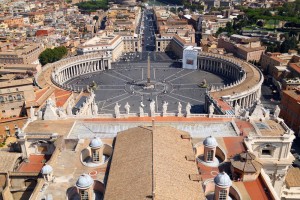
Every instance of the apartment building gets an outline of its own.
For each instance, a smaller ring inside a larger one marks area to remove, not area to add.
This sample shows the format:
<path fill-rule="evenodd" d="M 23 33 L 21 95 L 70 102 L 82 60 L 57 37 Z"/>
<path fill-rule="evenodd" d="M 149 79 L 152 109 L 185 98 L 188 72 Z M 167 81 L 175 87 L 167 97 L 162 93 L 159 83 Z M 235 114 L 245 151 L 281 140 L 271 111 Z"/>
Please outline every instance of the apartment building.
<path fill-rule="evenodd" d="M 17 26 L 23 26 L 24 24 L 24 20 L 22 16 L 6 16 L 8 17 L 0 18 L 0 23 L 3 23 L 8 25 L 8 27 Z"/>
<path fill-rule="evenodd" d="M 193 25 L 188 24 L 188 20 L 179 18 L 178 16 L 164 9 L 155 9 L 154 12 L 154 20 L 156 20 L 157 27 L 158 31 L 158 34 L 156 34 L 156 51 L 161 52 L 169 51 L 173 51 L 177 56 L 182 57 L 183 53 L 183 49 L 188 46 L 196 46 L 195 39 L 195 30 Z"/>
<path fill-rule="evenodd" d="M 44 49 L 42 45 L 35 43 L 23 43 L 19 44 L 5 43 L 0 43 L 0 63 L 3 64 L 39 64 L 38 56 L 40 55 L 40 54 Z"/>
<path fill-rule="evenodd" d="M 247 61 L 260 61 L 261 57 L 265 50 L 265 46 L 261 46 L 261 44 L 259 38 L 253 38 L 235 34 L 233 36 L 227 37 L 224 36 L 219 38 L 218 43 L 218 48 L 223 48 L 225 49 L 227 53 L 232 53 L 237 57 Z"/>
<path fill-rule="evenodd" d="M 7 118 L 23 116 L 27 113 L 25 112 L 24 105 L 25 101 L 31 101 L 35 99 L 35 97 L 33 85 L 33 80 L 30 78 L 27 79 L 13 80 L 6 82 L 2 82 L 0 86 L 0 118 Z"/>
<path fill-rule="evenodd" d="M 293 51 L 288 52 L 290 53 L 285 53 L 273 52 L 275 53 L 268 52 L 264 54 L 262 54 L 261 59 L 261 67 L 263 71 L 269 74 L 277 80 L 278 80 L 281 78 L 282 78 L 284 72 L 286 71 L 288 63 L 290 62 L 292 58 L 296 58 L 297 53 Z"/>
<path fill-rule="evenodd" d="M 282 91 L 281 110 L 281 117 L 284 119 L 288 126 L 292 128 L 299 137 L 300 135 L 300 89 L 299 87 L 293 90 L 286 90 Z"/>
<path fill-rule="evenodd" d="M 107 35 L 107 32 L 103 31 L 99 33 L 95 37 L 87 41 L 78 47 L 77 52 L 78 55 L 100 52 L 107 52 L 111 54 L 112 56 L 112 61 L 114 61 L 118 59 L 125 50 L 124 46 L 123 37 L 119 35 L 115 35 L 111 34 Z M 128 47 L 126 50 L 128 49 L 129 51 Z"/>

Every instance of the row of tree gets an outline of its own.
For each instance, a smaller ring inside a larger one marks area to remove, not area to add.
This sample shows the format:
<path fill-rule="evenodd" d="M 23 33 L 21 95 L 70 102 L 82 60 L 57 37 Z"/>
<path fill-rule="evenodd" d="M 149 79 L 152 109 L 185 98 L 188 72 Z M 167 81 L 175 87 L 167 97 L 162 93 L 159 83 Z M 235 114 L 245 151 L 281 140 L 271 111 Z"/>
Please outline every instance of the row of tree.
<path fill-rule="evenodd" d="M 39 56 L 39 60 L 42 65 L 44 65 L 48 63 L 52 63 L 57 61 L 61 59 L 66 55 L 67 55 L 68 51 L 66 47 L 62 46 L 58 47 L 56 47 L 53 49 L 48 48 L 42 52 Z"/>
<path fill-rule="evenodd" d="M 98 0 L 96 1 L 87 1 L 81 2 L 76 4 L 80 10 L 85 11 L 90 11 L 88 12 L 95 11 L 100 9 L 107 10 L 108 8 L 108 0 Z"/>

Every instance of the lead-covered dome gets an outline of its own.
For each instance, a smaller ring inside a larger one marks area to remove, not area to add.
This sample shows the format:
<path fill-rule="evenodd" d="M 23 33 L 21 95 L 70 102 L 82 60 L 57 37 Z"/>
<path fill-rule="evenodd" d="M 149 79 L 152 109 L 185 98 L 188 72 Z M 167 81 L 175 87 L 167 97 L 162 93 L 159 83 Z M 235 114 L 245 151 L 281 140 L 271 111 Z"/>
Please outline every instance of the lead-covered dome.
<path fill-rule="evenodd" d="M 47 174 L 45 175 L 52 173 L 53 171 L 53 169 L 50 165 L 46 164 L 42 167 L 41 172 L 43 174 Z"/>
<path fill-rule="evenodd" d="M 203 141 L 203 145 L 209 147 L 213 148 L 218 146 L 218 144 L 215 138 L 211 136 L 208 137 L 204 139 L 206 140 Z"/>
<path fill-rule="evenodd" d="M 218 174 L 214 179 L 215 184 L 222 187 L 230 187 L 232 184 L 232 182 L 230 178 L 227 174 L 228 173 L 222 172 Z"/>
<path fill-rule="evenodd" d="M 91 148 L 99 148 L 103 146 L 103 144 L 101 140 L 102 139 L 97 138 L 93 138 L 95 139 L 92 139 L 89 145 Z"/>
<path fill-rule="evenodd" d="M 80 189 L 86 189 L 93 185 L 94 181 L 88 174 L 82 174 L 78 179 L 76 183 L 76 187 L 78 187 Z"/>

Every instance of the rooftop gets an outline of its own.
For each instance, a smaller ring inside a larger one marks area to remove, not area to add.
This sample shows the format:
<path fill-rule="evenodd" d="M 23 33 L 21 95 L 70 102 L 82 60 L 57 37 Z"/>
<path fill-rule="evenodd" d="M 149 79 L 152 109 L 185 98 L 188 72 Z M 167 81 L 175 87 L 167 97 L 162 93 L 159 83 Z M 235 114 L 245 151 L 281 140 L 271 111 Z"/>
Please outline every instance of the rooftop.
<path fill-rule="evenodd" d="M 186 199 L 187 195 L 191 199 L 203 199 L 205 198 L 199 182 L 190 180 L 189 175 L 198 173 L 195 161 L 187 161 L 185 156 L 189 155 L 193 155 L 193 149 L 191 143 L 188 139 L 182 139 L 180 135 L 188 133 L 169 127 L 155 127 L 154 129 L 146 127 L 137 127 L 121 132 L 117 137 L 112 161 L 105 195 L 105 199 L 143 199 L 152 198 L 154 194 L 156 199 Z M 135 177 L 135 181 L 132 181 L 132 177 Z"/>
<path fill-rule="evenodd" d="M 293 187 L 300 187 L 300 178 L 299 180 L 300 174 L 300 169 L 298 168 L 290 168 L 287 173 L 285 181 L 288 188 Z"/>
<path fill-rule="evenodd" d="M 256 126 L 257 127 L 259 131 L 262 136 L 282 136 L 285 132 L 285 131 L 281 124 L 278 123 L 272 120 L 266 120 L 264 121 L 254 121 L 254 126 Z"/>
<path fill-rule="evenodd" d="M 0 166 L 0 173 L 5 173 L 9 171 L 13 171 L 16 160 L 22 155 L 20 153 L 16 153 L 0 151 L 0 161 L 1 159 Z"/>

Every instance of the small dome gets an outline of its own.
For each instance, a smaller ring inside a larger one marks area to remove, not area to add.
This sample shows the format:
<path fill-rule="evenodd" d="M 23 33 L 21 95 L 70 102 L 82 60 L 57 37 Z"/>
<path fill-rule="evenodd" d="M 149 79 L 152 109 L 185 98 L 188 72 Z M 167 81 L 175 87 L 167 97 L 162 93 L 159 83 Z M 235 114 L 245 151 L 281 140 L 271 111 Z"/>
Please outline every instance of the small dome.
<path fill-rule="evenodd" d="M 48 174 L 52 173 L 53 169 L 50 165 L 46 164 L 42 167 L 41 172 L 43 174 Z"/>
<path fill-rule="evenodd" d="M 82 174 L 78 179 L 76 183 L 76 187 L 80 188 L 81 189 L 86 189 L 90 187 L 94 182 L 94 180 L 87 174 Z"/>
<path fill-rule="evenodd" d="M 228 173 L 222 172 L 218 174 L 214 179 L 215 184 L 222 187 L 230 187 L 232 184 L 232 182 L 230 178 L 227 174 Z"/>
<path fill-rule="evenodd" d="M 206 140 L 203 141 L 203 145 L 209 147 L 217 147 L 218 145 L 218 144 L 215 138 L 211 136 L 208 137 L 204 139 Z"/>
<path fill-rule="evenodd" d="M 99 148 L 103 146 L 103 144 L 101 140 L 102 139 L 97 138 L 93 138 L 95 139 L 92 139 L 89 145 L 91 148 Z"/>

